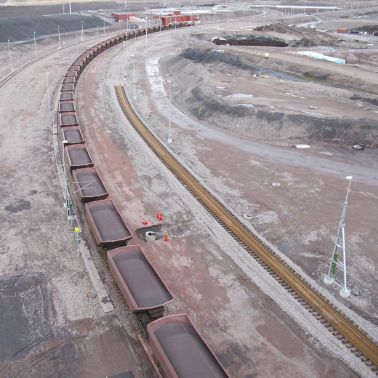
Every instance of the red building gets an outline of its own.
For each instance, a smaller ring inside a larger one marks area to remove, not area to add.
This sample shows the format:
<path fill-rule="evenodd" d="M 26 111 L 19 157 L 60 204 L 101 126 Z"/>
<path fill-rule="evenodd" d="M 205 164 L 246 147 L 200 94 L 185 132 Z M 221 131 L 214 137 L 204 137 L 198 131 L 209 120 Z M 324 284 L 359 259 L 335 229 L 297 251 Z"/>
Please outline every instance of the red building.
<path fill-rule="evenodd" d="M 161 21 L 162 25 L 166 27 L 173 26 L 176 24 L 181 24 L 192 25 L 197 21 L 199 21 L 199 16 L 195 15 L 182 15 L 180 11 L 173 11 L 175 12 L 171 15 L 163 16 L 161 17 Z"/>
<path fill-rule="evenodd" d="M 113 19 L 117 22 L 119 22 L 126 21 L 130 19 L 130 17 L 134 16 L 134 14 L 132 13 L 119 13 L 113 12 L 111 15 Z"/>

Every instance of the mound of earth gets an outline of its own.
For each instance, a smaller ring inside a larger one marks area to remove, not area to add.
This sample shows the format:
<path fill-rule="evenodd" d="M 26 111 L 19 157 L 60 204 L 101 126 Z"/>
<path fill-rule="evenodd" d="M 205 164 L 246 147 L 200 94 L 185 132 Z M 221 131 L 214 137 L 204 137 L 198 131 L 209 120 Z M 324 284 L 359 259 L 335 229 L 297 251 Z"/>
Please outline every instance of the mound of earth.
<path fill-rule="evenodd" d="M 293 37 L 289 44 L 290 46 L 295 47 L 327 46 L 336 46 L 340 43 L 339 39 L 326 33 L 317 31 L 317 30 L 309 28 L 303 28 L 291 26 L 281 23 L 273 23 L 275 24 L 266 25 L 255 28 L 254 31 L 265 32 L 272 32 Z"/>
<path fill-rule="evenodd" d="M 378 32 L 378 25 L 363 25 L 365 26 L 356 27 L 352 29 L 354 31 L 365 32 L 369 33 Z"/>
<path fill-rule="evenodd" d="M 376 95 L 364 96 L 362 90 L 359 95 L 347 88 L 343 89 L 347 104 L 340 105 L 340 86 L 335 81 L 335 87 L 331 83 L 338 78 L 317 70 L 307 71 L 301 66 L 287 66 L 259 57 L 238 56 L 227 51 L 204 48 L 187 48 L 174 58 L 170 58 L 168 64 L 173 81 L 181 84 L 173 89 L 175 101 L 178 107 L 200 120 L 214 127 L 222 128 L 253 139 L 274 141 L 298 139 L 311 142 L 332 142 L 350 145 L 359 142 L 372 147 L 378 145 L 378 121 L 373 117 L 366 118 L 362 112 L 358 115 L 352 113 L 347 114 L 333 112 L 334 107 L 345 106 L 350 107 L 357 106 L 357 102 L 366 107 L 375 106 Z M 323 103 L 315 107 L 310 105 L 319 98 L 323 98 Z M 309 88 L 306 93 L 301 92 L 304 84 Z M 300 95 L 305 96 L 309 100 L 299 100 Z M 294 96 L 291 90 L 299 94 Z"/>
<path fill-rule="evenodd" d="M 297 31 L 295 27 L 289 26 L 285 24 L 281 23 L 272 23 L 274 24 L 265 25 L 254 28 L 255 31 L 274 32 L 282 34 L 293 34 Z"/>
<path fill-rule="evenodd" d="M 286 47 L 289 45 L 284 40 L 277 38 L 266 36 L 244 35 L 240 35 L 238 34 L 233 36 L 226 36 L 219 38 L 213 39 L 213 43 L 217 45 L 228 45 L 251 46 L 269 46 L 282 47 Z"/>

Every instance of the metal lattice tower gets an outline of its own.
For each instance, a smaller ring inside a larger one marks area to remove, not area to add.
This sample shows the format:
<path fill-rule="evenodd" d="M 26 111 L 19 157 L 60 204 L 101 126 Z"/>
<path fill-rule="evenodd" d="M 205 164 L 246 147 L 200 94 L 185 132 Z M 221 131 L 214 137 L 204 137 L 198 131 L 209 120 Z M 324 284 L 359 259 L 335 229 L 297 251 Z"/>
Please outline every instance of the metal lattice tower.
<path fill-rule="evenodd" d="M 66 214 L 68 222 L 70 232 L 74 232 L 74 239 L 77 251 L 79 253 L 79 245 L 81 241 L 81 233 L 82 231 L 78 219 L 75 209 L 74 203 L 70 193 L 69 184 L 65 162 L 64 157 L 62 159 L 62 164 L 64 180 L 64 207 L 66 210 Z M 88 187 L 95 181 L 94 180 L 85 183 L 84 187 L 88 189 L 93 189 L 93 187 Z M 67 141 L 63 141 L 62 144 L 63 148 Z M 62 154 L 63 157 L 63 151 Z"/>
<path fill-rule="evenodd" d="M 350 294 L 350 290 L 347 285 L 347 272 L 346 255 L 345 232 L 345 218 L 348 201 L 349 194 L 351 185 L 352 176 L 348 176 L 345 178 L 349 181 L 345 200 L 343 205 L 338 228 L 337 239 L 336 239 L 328 272 L 328 274 L 324 276 L 324 282 L 327 284 L 331 284 L 335 283 L 342 288 L 340 288 L 340 295 L 343 297 L 348 297 Z M 340 271 L 342 273 L 342 277 L 338 279 L 338 274 Z"/>

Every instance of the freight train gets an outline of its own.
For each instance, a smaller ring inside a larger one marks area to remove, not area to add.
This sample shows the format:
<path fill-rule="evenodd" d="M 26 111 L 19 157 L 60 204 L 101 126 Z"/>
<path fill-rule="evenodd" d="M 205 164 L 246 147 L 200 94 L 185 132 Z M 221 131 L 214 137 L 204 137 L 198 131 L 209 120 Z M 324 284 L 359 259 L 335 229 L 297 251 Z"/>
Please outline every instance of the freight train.
<path fill-rule="evenodd" d="M 106 249 L 109 268 L 129 308 L 142 322 L 147 328 L 147 333 L 155 359 L 164 375 L 169 378 L 206 377 L 228 377 L 226 372 L 199 332 L 186 314 L 178 314 L 163 316 L 165 306 L 174 300 L 174 296 L 165 284 L 162 278 L 150 262 L 139 245 L 127 245 L 133 236 L 128 226 L 111 199 L 86 147 L 75 107 L 75 88 L 81 73 L 91 60 L 105 50 L 125 40 L 174 27 L 188 26 L 187 20 L 181 22 L 169 23 L 165 25 L 125 32 L 97 44 L 80 55 L 69 68 L 62 82 L 57 117 L 60 129 L 60 137 L 63 145 L 65 162 L 69 168 L 67 175 L 71 175 L 75 186 L 75 191 L 84 207 L 87 222 L 97 245 Z"/>

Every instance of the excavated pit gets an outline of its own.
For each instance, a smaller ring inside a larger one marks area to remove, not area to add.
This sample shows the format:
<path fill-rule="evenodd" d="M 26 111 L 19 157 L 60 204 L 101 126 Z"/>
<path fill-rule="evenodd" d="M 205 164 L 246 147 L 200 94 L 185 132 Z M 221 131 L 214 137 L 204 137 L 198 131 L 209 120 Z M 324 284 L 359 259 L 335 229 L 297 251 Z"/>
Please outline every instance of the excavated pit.
<path fill-rule="evenodd" d="M 152 241 L 159 240 L 163 238 L 165 234 L 165 230 L 167 229 L 167 224 L 165 223 L 158 223 L 160 224 L 156 224 L 140 228 L 135 231 L 136 235 L 141 239 L 147 242 L 148 241 Z"/>
<path fill-rule="evenodd" d="M 347 79 L 317 67 L 308 67 L 304 65 L 284 64 L 277 60 L 265 57 L 263 52 L 254 50 L 249 53 L 247 49 L 240 50 L 236 47 L 227 46 L 223 49 L 211 49 L 205 43 L 206 37 L 193 41 L 190 46 L 169 61 L 171 75 L 175 83 L 187 83 L 185 87 L 180 84 L 173 86 L 173 96 L 177 105 L 198 119 L 218 128 L 229 129 L 238 134 L 261 140 L 292 140 L 294 144 L 298 141 L 310 143 L 319 142 L 342 144 L 351 146 L 359 142 L 374 149 L 378 144 L 378 121 L 373 112 L 364 111 L 376 106 L 377 96 L 369 84 L 359 82 L 352 77 Z M 354 85 L 360 85 L 358 92 L 350 87 Z M 288 54 L 295 54 L 291 48 Z M 243 88 L 234 93 L 237 87 Z M 341 90 L 346 95 L 340 96 Z M 286 51 L 280 48 L 276 51 Z"/>
<path fill-rule="evenodd" d="M 243 35 L 237 35 L 233 36 L 227 36 L 213 39 L 213 43 L 217 45 L 245 46 L 266 46 L 283 47 L 287 47 L 288 43 L 281 39 L 276 38 L 267 36 Z"/>

